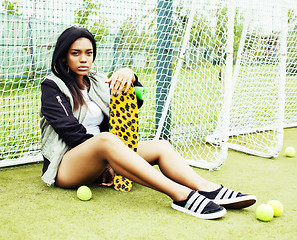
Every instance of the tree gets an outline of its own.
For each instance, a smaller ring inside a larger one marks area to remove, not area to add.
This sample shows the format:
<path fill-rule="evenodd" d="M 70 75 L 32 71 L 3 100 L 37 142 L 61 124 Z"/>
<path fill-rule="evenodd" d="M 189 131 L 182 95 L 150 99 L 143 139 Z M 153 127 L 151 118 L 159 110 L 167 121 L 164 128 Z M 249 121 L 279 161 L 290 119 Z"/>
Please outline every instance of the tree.
<path fill-rule="evenodd" d="M 80 8 L 74 12 L 75 16 L 75 21 L 73 22 L 79 26 L 88 28 L 94 35 L 96 41 L 98 42 L 102 41 L 103 37 L 108 34 L 108 29 L 106 21 L 104 17 L 100 16 L 100 18 L 97 17 L 101 4 L 97 1 L 99 0 L 82 0 L 82 6 L 78 7 Z"/>
<path fill-rule="evenodd" d="M 227 7 L 221 8 L 218 6 L 215 14 L 216 18 L 215 35 L 213 35 L 213 39 L 212 42 L 214 43 L 213 46 L 214 54 L 215 54 L 213 63 L 219 65 L 223 63 L 221 61 L 223 58 L 224 62 L 226 58 L 225 47 L 226 49 L 227 35 L 227 20 L 228 22 L 227 13 Z"/>
<path fill-rule="evenodd" d="M 242 16 L 238 10 L 237 8 L 235 13 L 234 30 L 234 45 L 233 60 L 235 63 L 235 59 L 236 61 L 238 51 L 241 38 L 243 29 L 243 24 L 244 20 Z"/>
<path fill-rule="evenodd" d="M 117 35 L 118 41 L 117 51 L 121 51 L 122 53 L 126 51 L 128 52 L 129 56 L 124 64 L 128 67 L 132 67 L 133 61 L 133 52 L 136 47 L 137 49 L 137 45 L 139 41 L 139 37 L 140 37 L 138 32 L 137 29 L 139 22 L 137 19 L 133 19 L 132 17 L 128 17 L 123 23 L 119 30 Z"/>
<path fill-rule="evenodd" d="M 199 47 L 208 45 L 211 40 L 211 34 L 209 26 L 210 24 L 206 17 L 202 14 L 195 14 L 192 27 L 191 28 L 190 37 L 189 41 L 191 46 L 195 47 Z M 183 34 L 186 29 L 188 22 L 188 14 L 185 12 L 183 12 L 183 7 L 177 7 L 176 12 L 177 17 L 176 18 L 173 25 L 174 25 L 173 30 L 174 28 L 174 37 L 173 41 L 176 42 L 181 42 L 183 37 Z"/>
<path fill-rule="evenodd" d="M 84 26 L 88 25 L 89 17 L 91 15 L 97 16 L 97 9 L 100 9 L 101 4 L 98 3 L 98 0 L 82 0 L 82 6 L 79 8 L 80 9 L 75 11 L 75 15 L 76 17 L 74 22 L 78 24 L 80 26 Z"/>
<path fill-rule="evenodd" d="M 294 10 L 290 9 L 288 13 L 288 20 L 289 28 L 287 42 L 288 46 L 287 47 L 287 74 L 290 75 L 296 75 L 297 73 L 297 16 Z"/>
<path fill-rule="evenodd" d="M 13 2 L 6 0 L 4 0 L 3 5 L 4 8 L 6 13 L 11 14 L 16 16 L 20 16 L 23 14 L 19 12 L 19 10 L 17 2 Z"/>
<path fill-rule="evenodd" d="M 153 56 L 155 51 L 155 47 L 150 47 L 156 45 L 155 40 L 156 42 L 156 33 L 154 30 L 154 26 L 155 19 L 151 19 L 152 14 L 155 10 L 150 11 L 146 14 L 136 17 L 129 17 L 124 20 L 116 36 L 116 57 L 120 54 L 125 54 L 125 61 L 121 64 L 128 67 L 132 67 L 133 63 L 134 54 L 137 52 L 145 52 L 147 57 L 146 66 L 150 63 L 149 59 Z"/>
<path fill-rule="evenodd" d="M 214 24 L 214 23 L 209 20 L 209 12 L 204 14 L 204 11 L 195 14 L 193 24 L 191 28 L 190 37 L 189 42 L 191 47 L 198 48 L 204 48 L 206 52 L 204 55 L 205 60 L 210 51 L 212 51 L 214 55 L 213 64 L 220 64 L 221 59 L 225 60 L 225 50 L 227 38 L 227 7 L 222 8 L 219 4 L 215 11 L 214 17 L 216 17 L 215 28 L 214 32 L 211 30 Z M 185 30 L 189 20 L 188 17 L 188 13 L 184 11 L 182 6 L 178 6 L 176 12 L 177 16 L 174 23 L 174 30 L 173 34 L 174 34 L 173 42 L 181 42 L 183 37 L 183 33 Z M 234 57 L 235 59 L 238 50 L 240 39 L 243 27 L 242 18 L 239 13 L 237 8 L 236 10 L 234 25 Z"/>

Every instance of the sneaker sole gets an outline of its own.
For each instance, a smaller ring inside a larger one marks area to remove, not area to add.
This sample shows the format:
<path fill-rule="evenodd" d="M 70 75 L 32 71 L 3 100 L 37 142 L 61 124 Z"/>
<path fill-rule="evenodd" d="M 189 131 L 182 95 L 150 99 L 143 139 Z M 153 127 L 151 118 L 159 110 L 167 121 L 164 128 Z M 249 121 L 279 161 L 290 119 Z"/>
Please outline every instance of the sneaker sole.
<path fill-rule="evenodd" d="M 226 208 L 233 209 L 239 209 L 248 207 L 254 204 L 257 200 L 256 196 L 250 195 L 246 196 L 239 197 L 235 198 L 227 199 L 211 200 L 215 203 Z"/>
<path fill-rule="evenodd" d="M 173 203 L 171 205 L 173 209 L 183 212 L 196 217 L 198 218 L 205 219 L 209 219 L 207 220 L 213 219 L 217 219 L 223 217 L 227 212 L 225 208 L 220 211 L 214 213 L 206 214 L 200 214 L 189 210 L 177 205 Z"/>

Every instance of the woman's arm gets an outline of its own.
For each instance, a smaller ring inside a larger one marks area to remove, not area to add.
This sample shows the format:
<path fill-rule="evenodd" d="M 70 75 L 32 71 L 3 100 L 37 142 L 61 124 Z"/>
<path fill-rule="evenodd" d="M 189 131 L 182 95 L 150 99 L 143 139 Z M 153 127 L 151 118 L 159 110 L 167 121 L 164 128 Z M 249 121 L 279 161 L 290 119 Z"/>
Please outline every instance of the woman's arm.
<path fill-rule="evenodd" d="M 72 108 L 67 98 L 60 90 L 54 81 L 45 78 L 41 85 L 41 112 L 44 116 L 48 122 L 54 129 L 60 137 L 68 146 L 72 148 L 92 137 L 94 135 L 86 133 L 85 127 L 77 121 L 72 112 Z"/>

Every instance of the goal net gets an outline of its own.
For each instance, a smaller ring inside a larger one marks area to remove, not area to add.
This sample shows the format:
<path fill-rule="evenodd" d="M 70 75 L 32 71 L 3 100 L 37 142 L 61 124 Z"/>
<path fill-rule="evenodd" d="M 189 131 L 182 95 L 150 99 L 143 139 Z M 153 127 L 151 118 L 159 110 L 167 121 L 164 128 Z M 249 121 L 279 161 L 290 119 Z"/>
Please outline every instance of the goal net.
<path fill-rule="evenodd" d="M 203 1 L 199 3 L 188 1 L 145 1 L 139 0 L 101 1 L 91 0 L 69 1 L 55 0 L 46 2 L 42 1 L 24 0 L 26 1 L 3 1 L 1 15 L 2 33 L 0 77 L 1 83 L 1 142 L 0 163 L 4 165 L 27 161 L 34 161 L 39 157 L 39 120 L 40 94 L 39 85 L 46 75 L 50 73 L 50 63 L 56 39 L 65 28 L 71 25 L 86 27 L 95 35 L 99 52 L 96 62 L 99 70 L 109 73 L 123 67 L 130 67 L 136 72 L 147 91 L 147 98 L 140 112 L 140 140 L 146 140 L 157 138 L 169 140 L 183 157 L 192 161 L 193 165 L 200 161 L 205 168 L 217 168 L 227 157 L 227 146 L 206 143 L 204 138 L 216 128 L 218 116 L 224 102 L 224 82 L 226 73 L 226 56 L 228 11 L 226 1 Z M 172 93 L 169 106 L 164 110 L 170 89 Z M 162 121 L 162 112 L 166 115 Z"/>
<path fill-rule="evenodd" d="M 285 127 L 297 127 L 297 106 L 296 108 L 297 102 L 297 11 L 296 7 L 297 1 L 295 0 L 287 0 L 288 12 L 288 21 L 287 54 L 286 77 L 286 82 L 285 95 L 286 99 L 285 110 Z"/>
<path fill-rule="evenodd" d="M 264 157 L 276 157 L 279 153 L 282 147 L 283 139 L 283 127 L 296 127 L 296 96 L 296 64 L 297 60 L 296 56 L 296 5 L 297 1 L 258 1 L 250 0 L 237 7 L 241 11 L 243 16 L 243 28 L 237 55 L 237 60 L 234 68 L 233 79 L 234 90 L 230 117 L 231 121 L 230 126 L 230 130 L 229 147 L 248 153 Z"/>
<path fill-rule="evenodd" d="M 242 13 L 242 17 L 243 23 L 237 55 L 237 60 L 234 67 L 233 80 L 234 89 L 232 99 L 230 119 L 230 130 L 229 147 L 252 154 L 265 157 L 276 157 L 281 149 L 283 136 L 284 108 L 285 94 L 284 96 L 285 83 L 286 59 L 287 13 L 285 1 L 270 1 L 266 0 L 258 1 L 250 0 L 238 6 L 238 11 Z"/>
<path fill-rule="evenodd" d="M 296 10 L 292 9 L 296 0 L 286 1 L 288 16 L 287 46 L 282 49 L 279 17 L 284 15 L 284 9 L 275 1 L 262 0 L 256 1 L 212 0 L 195 1 L 185 0 L 70 0 L 66 1 L 58 0 L 45 1 L 35 0 L 4 0 L 0 9 L 1 36 L 0 55 L 0 113 L 0 132 L 0 167 L 43 160 L 40 154 L 39 118 L 40 98 L 40 83 L 50 72 L 51 58 L 57 38 L 66 27 L 74 25 L 88 28 L 95 36 L 97 43 L 97 55 L 96 64 L 99 70 L 108 74 L 122 67 L 130 67 L 135 71 L 147 91 L 146 101 L 140 111 L 140 140 L 161 139 L 169 140 L 186 161 L 191 165 L 208 169 L 218 169 L 227 158 L 228 146 L 246 146 L 237 150 L 246 151 L 256 148 L 256 152 L 269 152 L 282 144 L 282 111 L 285 112 L 285 126 L 293 126 L 297 123 L 296 94 Z M 282 87 L 284 74 L 288 82 L 283 91 L 287 96 L 285 105 L 282 109 Z M 283 50 L 289 52 L 284 73 L 280 70 L 283 66 L 284 57 Z M 267 22 L 273 22 L 273 27 L 267 28 Z"/>

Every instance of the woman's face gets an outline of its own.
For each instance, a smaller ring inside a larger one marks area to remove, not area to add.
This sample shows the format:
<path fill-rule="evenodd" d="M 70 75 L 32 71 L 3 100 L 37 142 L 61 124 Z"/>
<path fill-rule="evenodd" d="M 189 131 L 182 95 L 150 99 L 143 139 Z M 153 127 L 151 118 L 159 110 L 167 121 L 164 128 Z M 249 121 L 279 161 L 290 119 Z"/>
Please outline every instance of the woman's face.
<path fill-rule="evenodd" d="M 82 37 L 78 39 L 74 42 L 72 44 L 68 50 L 67 55 L 67 59 L 66 59 L 68 67 L 70 68 L 70 70 L 76 74 L 78 78 L 78 80 L 82 80 L 83 76 L 87 74 L 89 71 L 91 67 L 93 60 L 93 46 L 91 41 L 87 38 Z"/>

